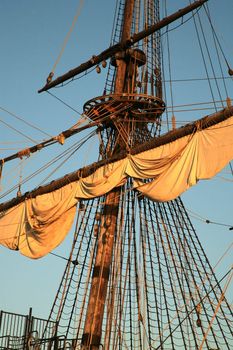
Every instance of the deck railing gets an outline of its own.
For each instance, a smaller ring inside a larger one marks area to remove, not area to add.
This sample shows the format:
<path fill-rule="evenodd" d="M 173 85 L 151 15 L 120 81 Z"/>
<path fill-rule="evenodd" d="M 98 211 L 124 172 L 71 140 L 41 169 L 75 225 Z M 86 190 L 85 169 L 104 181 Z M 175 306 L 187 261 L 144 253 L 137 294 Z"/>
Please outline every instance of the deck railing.
<path fill-rule="evenodd" d="M 28 315 L 23 315 L 4 311 L 0 311 L 0 349 L 6 349 L 11 350 L 15 349 L 20 350 L 27 350 L 36 349 L 34 350 L 55 349 L 64 348 L 62 344 L 60 348 L 59 343 L 64 343 L 63 339 L 56 338 L 56 322 L 48 321 L 45 319 L 34 317 L 32 314 L 32 309 L 30 308 Z"/>

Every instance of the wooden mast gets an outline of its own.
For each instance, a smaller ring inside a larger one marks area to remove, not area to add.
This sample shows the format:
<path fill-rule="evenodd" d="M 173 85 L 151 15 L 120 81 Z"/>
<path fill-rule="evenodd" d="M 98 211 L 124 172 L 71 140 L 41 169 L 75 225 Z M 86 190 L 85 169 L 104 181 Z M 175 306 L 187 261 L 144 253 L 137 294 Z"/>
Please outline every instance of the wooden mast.
<path fill-rule="evenodd" d="M 111 264 L 112 262 L 114 241 L 117 230 L 117 219 L 120 196 L 121 192 L 120 188 L 116 188 L 106 195 L 106 199 L 102 217 L 100 230 L 98 238 L 96 257 L 93 272 L 90 292 L 82 341 L 82 349 L 99 349 L 101 342 L 102 327 L 105 303 L 109 278 Z M 126 0 L 124 14 L 124 19 L 121 39 L 122 43 L 130 38 L 134 6 L 134 0 Z M 116 62 L 117 68 L 115 84 L 115 94 L 123 93 L 126 85 L 126 79 L 127 63 L 122 59 L 117 59 Z M 117 145 L 121 148 L 124 148 L 124 144 L 120 141 Z"/>

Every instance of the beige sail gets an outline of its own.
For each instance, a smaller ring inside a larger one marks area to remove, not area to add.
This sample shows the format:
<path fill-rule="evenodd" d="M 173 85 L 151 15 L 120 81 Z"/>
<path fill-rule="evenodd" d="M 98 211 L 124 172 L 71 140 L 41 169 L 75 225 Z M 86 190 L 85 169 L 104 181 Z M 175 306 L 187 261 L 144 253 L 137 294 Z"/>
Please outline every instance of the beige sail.
<path fill-rule="evenodd" d="M 157 201 L 166 201 L 174 199 L 194 185 L 200 180 L 210 179 L 225 167 L 233 158 L 233 116 L 227 120 L 204 130 L 198 131 L 191 136 L 188 136 L 166 145 L 163 150 L 165 157 L 172 153 L 175 159 L 169 165 L 169 166 L 150 182 L 146 184 L 137 183 L 137 189 L 150 198 Z M 153 152 L 151 149 L 151 157 Z"/>
<path fill-rule="evenodd" d="M 121 186 L 130 176 L 134 181 L 134 188 L 146 196 L 156 201 L 168 201 L 177 197 L 200 180 L 211 178 L 223 168 L 233 157 L 233 116 L 208 128 L 198 130 L 190 135 L 182 137 L 176 140 L 134 155 L 128 154 L 125 158 L 100 167 L 89 176 L 80 179 L 49 193 L 39 195 L 35 198 L 29 198 L 0 214 L 0 243 L 10 249 L 19 250 L 25 256 L 36 259 L 46 255 L 62 242 L 71 228 L 75 216 L 76 206 L 79 199 L 88 199 L 100 196 L 105 194 L 115 187 Z"/>
<path fill-rule="evenodd" d="M 16 206 L 1 214 L 0 223 L 0 228 L 1 232 L 0 237 L 0 243 L 10 249 L 18 250 L 25 256 L 36 259 L 46 255 L 62 242 L 71 228 L 75 216 L 77 199 L 75 197 L 75 184 L 70 184 L 54 192 L 36 197 L 37 198 L 28 199 Z"/>

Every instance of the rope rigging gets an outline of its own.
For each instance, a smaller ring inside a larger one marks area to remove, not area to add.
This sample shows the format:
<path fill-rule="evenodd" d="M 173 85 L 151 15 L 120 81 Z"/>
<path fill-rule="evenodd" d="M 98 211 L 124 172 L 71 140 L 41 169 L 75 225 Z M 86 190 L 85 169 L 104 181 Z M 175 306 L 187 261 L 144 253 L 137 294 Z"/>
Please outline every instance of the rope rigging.
<path fill-rule="evenodd" d="M 16 119 L 36 130 L 39 131 L 45 135 L 51 137 L 51 135 L 50 135 L 46 132 L 37 126 L 36 126 L 20 117 L 14 113 L 8 110 L 7 109 L 0 106 L 0 110 L 4 111 L 5 112 L 10 115 Z"/>
<path fill-rule="evenodd" d="M 66 150 L 61 153 L 48 162 L 36 171 L 31 174 L 25 178 L 21 181 L 21 185 L 25 184 L 26 183 L 34 177 L 36 176 L 52 165 L 59 161 L 63 158 L 66 157 L 59 165 L 59 166 L 52 171 L 41 183 L 41 185 L 45 181 L 55 172 L 72 156 L 87 142 L 90 138 L 91 137 L 95 136 L 95 131 L 90 133 L 89 134 L 79 141 L 78 141 Z M 19 185 L 16 185 L 9 189 L 0 196 L 1 200 L 3 198 L 14 191 L 18 186 Z"/>
<path fill-rule="evenodd" d="M 14 127 L 8 123 L 4 121 L 1 119 L 0 118 L 0 122 L 6 126 L 10 129 L 14 130 L 17 133 L 23 136 L 27 139 L 36 144 L 37 142 L 37 141 L 33 139 L 24 133 Z"/>
<path fill-rule="evenodd" d="M 52 79 L 54 75 L 55 70 L 64 52 L 70 36 L 74 28 L 80 14 L 83 4 L 83 0 L 80 0 L 79 3 L 77 10 L 77 11 L 74 18 L 72 22 L 72 24 L 65 38 L 60 52 L 57 59 L 56 60 L 53 66 L 52 70 L 49 75 L 47 79 L 47 83 L 51 82 Z"/>
<path fill-rule="evenodd" d="M 231 77 L 233 74 L 232 70 L 228 61 L 225 53 L 224 52 L 218 37 L 216 31 L 214 27 L 211 19 L 210 12 L 208 4 L 205 6 L 204 4 L 204 9 L 206 13 L 207 17 L 211 27 L 213 34 L 221 52 L 226 64 L 228 68 L 228 72 Z"/>
<path fill-rule="evenodd" d="M 210 220 L 205 218 L 199 214 L 198 214 L 194 212 L 189 209 L 186 210 L 190 213 L 190 216 L 207 224 L 212 224 L 221 226 L 228 227 L 230 231 L 232 229 L 232 225 L 224 223 L 222 223 Z"/>

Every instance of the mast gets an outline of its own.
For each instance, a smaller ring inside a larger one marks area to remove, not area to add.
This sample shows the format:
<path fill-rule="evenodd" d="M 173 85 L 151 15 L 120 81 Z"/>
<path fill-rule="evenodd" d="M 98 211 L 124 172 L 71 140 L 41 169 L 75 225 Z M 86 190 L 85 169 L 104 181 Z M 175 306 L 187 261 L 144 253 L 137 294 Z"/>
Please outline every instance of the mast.
<path fill-rule="evenodd" d="M 97 242 L 97 247 L 88 302 L 84 327 L 81 343 L 83 349 L 91 349 L 96 350 L 100 348 L 101 344 L 102 328 L 108 285 L 110 277 L 111 266 L 113 261 L 113 251 L 114 243 L 117 239 L 117 220 L 121 196 L 121 188 L 116 188 L 108 193 L 105 198 L 105 204 L 103 208 L 99 222 L 99 226 Z M 171 16 L 160 23 L 159 18 L 155 19 L 159 22 L 151 26 L 149 30 L 134 35 L 134 41 L 131 36 L 132 24 L 135 7 L 135 0 L 126 0 L 124 10 L 120 44 L 125 50 L 118 52 L 116 51 L 111 63 L 115 66 L 116 70 L 114 93 L 120 100 L 128 96 L 132 99 L 132 105 L 136 104 L 137 95 L 136 90 L 138 67 L 146 65 L 146 54 L 141 50 L 128 47 L 133 43 L 146 37 L 162 26 L 180 17 L 181 13 L 193 11 L 193 6 L 197 7 L 204 3 L 204 1 L 199 1 L 189 6 L 184 10 Z M 115 130 L 115 140 L 111 147 L 112 155 L 127 150 L 131 132 L 131 125 L 126 121 L 131 109 L 114 116 L 114 109 L 104 97 L 101 107 L 107 109 L 111 106 L 112 117 L 108 120 L 109 128 Z M 162 90 L 161 74 L 160 65 L 155 67 L 156 83 L 156 95 L 158 99 L 156 107 L 157 111 L 153 116 L 159 119 L 163 111 Z M 150 138 L 150 133 L 147 127 L 147 120 L 140 123 L 134 123 L 140 134 L 146 133 Z M 110 315 L 108 326 L 108 332 L 111 333 L 112 323 L 112 318 Z M 155 54 L 159 52 L 158 42 L 155 42 Z M 98 110 L 98 101 L 96 104 L 96 113 Z M 105 340 L 109 337 L 105 333 Z M 148 95 L 147 89 L 143 92 Z M 150 119 L 150 113 L 146 116 Z M 145 77 L 146 79 L 147 72 L 145 70 Z M 109 344 L 107 339 L 107 349 Z M 153 95 L 153 86 L 152 91 L 151 95 Z"/>
<path fill-rule="evenodd" d="M 117 229 L 117 221 L 118 209 L 121 189 L 117 188 L 106 195 L 105 205 L 103 211 L 99 235 L 98 239 L 96 256 L 93 270 L 91 286 L 88 305 L 86 314 L 86 318 L 82 340 L 82 347 L 89 349 L 99 349 L 101 342 L 102 327 L 105 303 L 112 259 L 113 251 L 113 246 Z M 117 68 L 115 86 L 115 93 L 120 94 L 124 92 L 127 84 L 126 76 L 127 68 L 127 62 L 123 59 L 116 59 L 116 64 Z M 134 0 L 126 0 L 124 14 L 124 19 L 121 40 L 123 42 L 129 39 L 130 37 L 134 6 Z M 123 148 L 124 146 L 120 139 L 117 146 Z"/>

